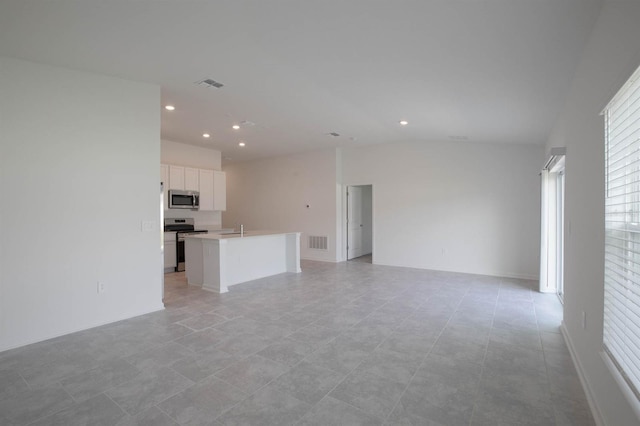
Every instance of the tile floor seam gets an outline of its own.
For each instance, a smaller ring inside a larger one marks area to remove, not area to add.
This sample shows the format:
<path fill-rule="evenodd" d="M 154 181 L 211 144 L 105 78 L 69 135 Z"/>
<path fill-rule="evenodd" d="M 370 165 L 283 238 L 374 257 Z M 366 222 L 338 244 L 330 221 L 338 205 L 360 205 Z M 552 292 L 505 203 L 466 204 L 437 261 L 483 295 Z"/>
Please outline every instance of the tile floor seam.
<path fill-rule="evenodd" d="M 544 348 L 541 340 L 542 353 L 545 369 L 545 374 L 546 382 L 550 404 L 553 411 L 553 417 L 556 425 L 558 424 L 559 420 L 557 411 L 555 407 L 555 404 L 553 396 L 553 391 L 550 378 L 549 367 L 547 360 L 547 352 Z M 536 324 L 538 319 L 537 316 L 538 314 L 536 309 L 533 310 L 536 316 Z M 563 340 L 564 343 L 564 336 L 561 335 Z"/>
<path fill-rule="evenodd" d="M 216 379 L 221 381 L 242 393 L 246 396 L 245 397 L 226 409 L 222 410 L 213 420 L 215 421 L 216 420 L 237 406 L 248 399 L 252 397 L 255 393 L 249 393 L 242 390 L 236 386 L 229 382 L 223 379 L 216 376 Z"/>
<path fill-rule="evenodd" d="M 23 376 L 20 372 L 17 372 L 17 373 L 25 384 L 26 384 L 28 390 L 33 390 L 32 386 L 28 383 L 28 382 Z"/>
<path fill-rule="evenodd" d="M 481 391 L 482 380 L 484 375 L 486 359 L 489 348 L 489 345 L 491 341 L 491 329 L 493 329 L 493 324 L 495 320 L 495 316 L 498 309 L 498 302 L 500 298 L 501 287 L 498 291 L 498 295 L 494 308 L 492 318 L 492 324 L 486 344 L 482 362 L 481 366 L 481 370 L 477 388 L 475 393 L 473 397 L 473 404 L 471 413 L 469 421 L 469 426 L 472 426 L 473 422 L 473 418 L 476 411 L 477 405 L 477 400 Z"/>
<path fill-rule="evenodd" d="M 74 403 L 78 403 L 83 402 L 78 400 L 64 387 L 64 386 L 61 379 L 60 381 L 56 382 L 56 386 L 57 386 L 65 391 L 74 402 Z M 80 374 L 82 374 L 81 372 Z"/>
<path fill-rule="evenodd" d="M 26 426 L 28 426 L 36 423 L 47 418 L 55 415 L 63 411 L 69 407 L 64 407 L 54 412 L 38 418 L 28 423 L 26 423 Z M 74 403 L 78 403 L 77 402 L 73 397 L 73 396 L 68 393 L 64 388 L 59 388 L 61 389 L 71 398 Z"/>
<path fill-rule="evenodd" d="M 156 404 L 151 407 L 154 407 L 164 414 L 172 420 L 177 424 L 182 426 L 183 423 L 179 421 L 178 420 L 178 419 L 171 416 L 171 414 L 164 410 L 163 410 L 161 406 L 160 406 L 163 401 L 161 402 Z"/>
<path fill-rule="evenodd" d="M 395 410 L 420 369 L 424 364 L 425 361 L 430 354 L 440 338 L 442 334 L 450 322 L 462 302 L 463 296 L 458 303 L 455 310 L 453 312 L 449 317 L 447 321 L 438 334 L 434 342 L 429 349 L 422 359 L 418 367 L 407 384 L 405 388 L 396 402 L 383 421 L 383 424 L 387 424 L 389 418 Z M 465 293 L 465 296 L 468 292 L 468 289 Z"/>
<path fill-rule="evenodd" d="M 132 416 L 125 409 L 112 398 L 108 395 L 106 391 L 101 394 L 103 394 L 112 402 L 124 413 L 124 417 L 128 416 Z"/>
<path fill-rule="evenodd" d="M 332 391 L 336 389 L 342 382 L 342 381 L 337 385 L 330 391 L 326 394 L 316 403 L 305 414 L 296 424 L 300 424 L 300 423 L 309 412 L 310 412 L 324 400 L 327 398 L 331 398 L 336 400 L 341 403 L 345 404 L 369 417 L 372 417 L 381 420 L 382 424 L 385 424 L 385 419 L 373 414 L 366 412 L 360 408 L 348 402 L 334 397 L 330 395 Z M 345 381 L 348 375 L 342 380 Z"/>
<path fill-rule="evenodd" d="M 165 367 L 169 368 L 172 371 L 184 378 L 193 382 L 193 384 L 187 388 L 183 389 L 183 391 L 188 389 L 205 380 L 209 378 L 215 374 L 216 373 L 212 373 L 211 375 L 201 378 L 199 381 L 195 381 L 187 377 L 177 370 L 176 370 L 171 366 L 173 365 L 166 365 Z M 176 362 L 180 361 L 181 360 L 177 360 Z"/>

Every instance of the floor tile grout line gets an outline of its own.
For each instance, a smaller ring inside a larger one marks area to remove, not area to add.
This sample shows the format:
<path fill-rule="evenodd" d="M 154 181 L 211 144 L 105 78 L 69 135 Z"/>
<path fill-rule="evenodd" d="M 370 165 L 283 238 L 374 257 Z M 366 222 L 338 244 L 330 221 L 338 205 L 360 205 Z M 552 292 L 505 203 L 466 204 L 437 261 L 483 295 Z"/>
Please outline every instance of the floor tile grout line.
<path fill-rule="evenodd" d="M 542 341 L 542 335 L 539 331 L 541 342 L 542 353 L 544 362 L 546 383 L 547 386 L 549 403 L 553 412 L 553 417 L 556 425 L 558 424 L 559 420 L 557 411 L 555 405 L 551 383 L 549 370 L 549 366 L 547 362 L 547 352 Z M 534 306 L 534 313 L 536 316 L 536 323 L 538 323 L 538 313 Z"/>
<path fill-rule="evenodd" d="M 164 414 L 176 423 L 176 424 L 181 425 L 181 422 L 177 421 L 179 420 L 173 417 L 167 412 L 160 407 L 160 404 L 165 401 L 163 401 L 161 402 L 156 404 L 152 406 L 159 410 L 160 412 Z"/>
<path fill-rule="evenodd" d="M 481 366 L 481 370 L 476 391 L 473 397 L 473 404 L 471 413 L 469 421 L 469 426 L 472 426 L 474 417 L 477 407 L 477 402 L 478 394 L 480 393 L 485 370 L 485 364 L 489 348 L 490 341 L 491 337 L 491 330 L 493 326 L 495 320 L 495 316 L 498 309 L 498 301 L 500 300 L 501 284 L 498 290 L 498 294 L 494 308 L 493 312 L 492 321 L 492 325 L 490 329 L 489 334 L 487 341 L 485 345 L 485 349 Z"/>
<path fill-rule="evenodd" d="M 436 339 L 429 350 L 425 355 L 414 373 L 400 396 L 392 408 L 387 415 L 382 424 L 386 424 L 405 394 L 407 390 L 413 381 L 421 367 L 423 366 L 425 361 L 431 353 L 441 336 L 443 332 L 451 321 L 452 318 L 462 302 L 463 296 L 458 303 L 455 310 L 453 312 L 449 317 L 447 321 L 438 334 Z M 465 293 L 465 296 L 468 292 L 468 289 Z M 427 302 L 425 301 L 423 304 Z"/>
<path fill-rule="evenodd" d="M 28 423 L 27 422 L 27 426 L 35 423 L 42 420 L 55 415 L 70 407 L 64 407 L 52 413 L 50 413 L 44 416 L 42 416 Z M 72 406 L 73 405 L 78 403 L 73 396 L 62 387 L 58 387 L 58 389 L 60 389 L 64 391 L 71 399 L 73 402 Z M 57 385 L 60 382 L 56 382 Z"/>
<path fill-rule="evenodd" d="M 336 384 L 332 389 L 325 393 L 325 394 L 319 401 L 314 404 L 308 412 L 303 415 L 297 423 L 295 424 L 299 424 L 307 413 L 312 411 L 314 407 L 321 403 L 321 401 L 328 397 L 331 397 L 331 393 L 341 385 L 355 371 L 361 366 L 364 360 L 355 367 L 345 374 L 332 369 L 328 367 L 320 366 L 321 368 L 325 368 L 338 374 L 344 374 L 344 376 L 341 381 Z M 345 401 L 339 400 L 340 402 L 344 403 L 361 412 L 369 416 L 378 418 L 380 417 L 374 416 L 351 404 Z M 376 310 L 381 308 L 389 302 L 388 301 L 367 315 L 360 321 L 347 329 L 348 330 L 350 329 L 373 314 Z M 371 352 L 372 353 L 384 343 L 388 338 L 387 337 L 380 342 Z M 334 340 L 341 335 L 347 331 L 345 330 L 326 343 L 325 344 L 329 343 Z M 301 363 L 306 360 L 306 356 L 296 364 L 297 365 Z M 385 418 L 381 418 L 379 419 L 382 421 L 383 425 L 386 420 Z M 394 328 L 394 332 L 400 325 L 400 324 Z M 406 318 L 402 321 L 402 322 L 406 322 Z M 307 362 L 312 363 L 308 359 Z M 315 353 L 315 351 L 310 354 L 309 355 Z"/>
<path fill-rule="evenodd" d="M 119 408 L 123 412 L 125 416 L 131 416 L 127 410 L 126 410 L 112 398 L 105 392 L 102 393 Z"/>
<path fill-rule="evenodd" d="M 26 384 L 28 390 L 33 390 L 33 388 L 20 372 L 17 372 L 17 373 L 25 384 Z"/>

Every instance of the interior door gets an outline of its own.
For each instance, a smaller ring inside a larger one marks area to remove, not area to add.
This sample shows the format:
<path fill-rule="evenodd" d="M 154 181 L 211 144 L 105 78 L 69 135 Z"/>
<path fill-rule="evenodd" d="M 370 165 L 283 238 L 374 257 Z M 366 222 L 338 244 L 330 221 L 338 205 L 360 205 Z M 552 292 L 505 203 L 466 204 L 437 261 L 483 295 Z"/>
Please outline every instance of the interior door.
<path fill-rule="evenodd" d="M 363 255 L 363 246 L 362 242 L 363 236 L 363 221 L 362 198 L 362 188 L 355 186 L 349 186 L 347 189 L 347 222 L 348 236 L 347 259 L 352 259 Z"/>

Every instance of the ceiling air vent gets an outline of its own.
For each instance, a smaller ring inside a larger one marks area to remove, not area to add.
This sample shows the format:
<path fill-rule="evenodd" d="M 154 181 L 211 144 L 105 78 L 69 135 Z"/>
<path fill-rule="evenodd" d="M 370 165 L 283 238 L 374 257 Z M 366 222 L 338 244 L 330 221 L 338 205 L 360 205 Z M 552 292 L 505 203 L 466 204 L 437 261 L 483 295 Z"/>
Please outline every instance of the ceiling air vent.
<path fill-rule="evenodd" d="M 216 81 L 212 79 L 206 79 L 199 81 L 195 84 L 203 85 L 210 88 L 220 88 L 224 86 L 223 84 Z"/>

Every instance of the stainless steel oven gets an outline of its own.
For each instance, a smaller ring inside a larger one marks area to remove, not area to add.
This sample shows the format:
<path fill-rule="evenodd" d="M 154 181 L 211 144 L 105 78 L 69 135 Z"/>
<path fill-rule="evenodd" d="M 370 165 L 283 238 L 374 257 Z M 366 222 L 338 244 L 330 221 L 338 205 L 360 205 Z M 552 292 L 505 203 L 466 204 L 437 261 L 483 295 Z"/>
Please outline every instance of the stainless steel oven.
<path fill-rule="evenodd" d="M 177 261 L 176 272 L 185 271 L 185 236 L 206 233 L 209 231 L 203 230 L 194 230 L 192 231 L 178 231 L 176 240 L 177 256 Z"/>
<path fill-rule="evenodd" d="M 175 272 L 185 271 L 185 243 L 184 238 L 186 235 L 206 233 L 209 231 L 203 230 L 195 230 L 194 222 L 194 218 L 166 218 L 164 224 L 164 231 L 169 232 L 176 231 L 176 265 Z"/>

